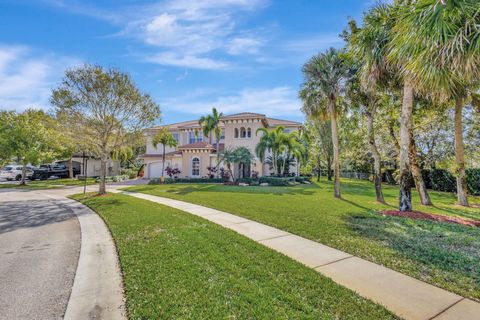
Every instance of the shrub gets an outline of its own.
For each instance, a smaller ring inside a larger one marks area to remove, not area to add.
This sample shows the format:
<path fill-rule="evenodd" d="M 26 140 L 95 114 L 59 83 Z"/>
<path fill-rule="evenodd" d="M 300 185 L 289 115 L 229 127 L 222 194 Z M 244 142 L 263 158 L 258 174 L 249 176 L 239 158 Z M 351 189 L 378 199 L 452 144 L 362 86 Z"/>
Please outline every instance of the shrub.
<path fill-rule="evenodd" d="M 305 181 L 311 182 L 312 177 L 310 176 L 296 176 L 295 178 L 294 176 L 294 181 L 302 183 Z"/>
<path fill-rule="evenodd" d="M 182 172 L 177 168 L 171 168 L 170 166 L 166 166 L 168 167 L 165 169 L 166 174 L 171 178 L 177 178 L 177 176 Z"/>
<path fill-rule="evenodd" d="M 288 186 L 289 184 L 289 182 L 293 182 L 295 178 L 277 177 L 264 176 L 259 179 L 259 183 L 268 183 L 269 185 L 276 186 Z"/>
<path fill-rule="evenodd" d="M 164 181 L 165 184 L 180 183 L 222 183 L 224 179 L 218 178 L 209 179 L 205 178 L 174 178 L 176 179 L 170 178 L 165 178 Z M 150 180 L 149 184 L 161 184 L 161 182 L 160 178 L 154 178 Z"/>
<path fill-rule="evenodd" d="M 129 179 L 129 176 L 127 175 L 119 175 L 115 176 L 108 176 L 106 177 L 106 181 L 107 183 L 112 182 L 121 182 Z M 96 180 L 96 182 L 98 182 L 100 181 L 100 177 L 97 177 Z"/>
<path fill-rule="evenodd" d="M 129 179 L 133 179 L 137 178 L 138 173 L 138 169 L 136 168 L 125 168 L 121 170 L 121 175 L 124 175 L 129 177 Z"/>

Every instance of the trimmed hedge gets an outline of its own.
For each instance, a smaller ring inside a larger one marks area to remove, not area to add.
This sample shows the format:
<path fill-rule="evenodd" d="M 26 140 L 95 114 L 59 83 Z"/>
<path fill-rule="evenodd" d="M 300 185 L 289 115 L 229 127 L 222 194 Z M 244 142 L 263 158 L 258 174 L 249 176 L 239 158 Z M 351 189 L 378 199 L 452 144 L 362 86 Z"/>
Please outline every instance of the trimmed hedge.
<path fill-rule="evenodd" d="M 456 179 L 454 175 L 447 170 L 439 169 L 433 170 L 423 170 L 422 174 L 427 188 L 432 190 L 450 192 L 455 193 L 457 190 Z M 468 193 L 472 195 L 480 195 L 480 169 L 467 169 L 466 172 Z"/>
<path fill-rule="evenodd" d="M 457 189 L 455 176 L 450 171 L 442 169 L 434 169 L 430 170 L 422 170 L 422 175 L 427 189 L 446 192 L 456 193 Z M 468 194 L 472 195 L 480 195 L 480 168 L 475 169 L 466 169 Z M 393 170 L 386 170 L 383 175 L 383 181 L 390 184 L 397 184 L 395 179 Z M 412 177 L 411 182 L 412 187 L 414 187 L 414 182 Z"/>
<path fill-rule="evenodd" d="M 311 177 L 307 176 L 282 177 L 269 176 L 266 176 L 255 179 L 250 177 L 236 179 L 238 183 L 245 183 L 253 186 L 254 185 L 258 185 L 261 183 L 268 183 L 269 185 L 276 186 L 287 186 L 294 182 L 297 182 L 302 183 L 305 181 L 311 181 Z"/>
<path fill-rule="evenodd" d="M 164 181 L 165 184 L 182 183 L 223 183 L 224 181 L 223 179 L 219 178 L 165 178 Z M 150 180 L 149 184 L 161 184 L 161 179 L 159 178 L 155 178 Z"/>

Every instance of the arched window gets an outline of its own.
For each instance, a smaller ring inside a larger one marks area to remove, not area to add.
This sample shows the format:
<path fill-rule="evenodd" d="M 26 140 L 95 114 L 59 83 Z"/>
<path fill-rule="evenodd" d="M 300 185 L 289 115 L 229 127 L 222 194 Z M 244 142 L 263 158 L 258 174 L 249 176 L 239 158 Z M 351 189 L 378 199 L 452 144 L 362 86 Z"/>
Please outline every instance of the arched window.
<path fill-rule="evenodd" d="M 243 127 L 241 127 L 240 130 L 240 138 L 246 138 L 246 129 Z"/>
<path fill-rule="evenodd" d="M 251 128 L 248 128 L 247 131 L 247 137 L 250 138 L 251 138 L 251 133 L 252 135 Z"/>
<path fill-rule="evenodd" d="M 198 157 L 194 157 L 192 160 L 192 176 L 199 176 L 200 174 L 200 159 Z"/>
<path fill-rule="evenodd" d="M 239 132 L 238 128 L 235 128 L 234 131 L 234 137 L 237 138 L 239 137 Z"/>

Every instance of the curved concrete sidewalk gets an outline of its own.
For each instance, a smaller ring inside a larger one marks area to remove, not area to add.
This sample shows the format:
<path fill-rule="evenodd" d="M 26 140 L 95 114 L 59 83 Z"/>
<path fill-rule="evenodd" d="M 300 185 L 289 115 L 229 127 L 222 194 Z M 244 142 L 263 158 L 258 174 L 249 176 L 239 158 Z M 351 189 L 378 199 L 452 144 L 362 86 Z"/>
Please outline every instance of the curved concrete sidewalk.
<path fill-rule="evenodd" d="M 175 208 L 196 215 L 237 232 L 251 239 L 283 254 L 308 266 L 338 283 L 384 306 L 402 318 L 416 320 L 476 320 L 480 319 L 480 303 L 473 301 L 382 266 L 351 255 L 347 253 L 269 226 L 241 217 L 217 210 L 186 202 L 145 194 L 114 190 L 109 191 L 116 193 L 121 193 Z"/>
<path fill-rule="evenodd" d="M 79 202 L 64 197 L 68 194 L 72 194 L 79 190 L 71 189 L 67 192 L 49 191 L 41 192 L 46 196 L 61 201 L 63 205 L 71 209 L 77 215 L 81 230 L 81 247 L 79 260 L 70 297 L 64 319 L 126 319 L 125 299 L 123 293 L 122 278 L 114 242 L 108 229 L 103 220 L 93 211 Z"/>

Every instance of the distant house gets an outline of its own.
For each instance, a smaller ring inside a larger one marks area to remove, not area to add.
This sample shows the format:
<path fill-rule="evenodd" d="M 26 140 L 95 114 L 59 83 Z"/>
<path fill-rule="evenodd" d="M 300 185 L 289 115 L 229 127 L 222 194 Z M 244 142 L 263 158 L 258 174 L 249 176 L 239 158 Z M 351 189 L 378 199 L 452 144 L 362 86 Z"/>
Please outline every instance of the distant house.
<path fill-rule="evenodd" d="M 216 141 L 213 133 L 210 138 L 203 136 L 198 120 L 194 120 L 157 127 L 150 128 L 145 131 L 146 141 L 146 154 L 140 157 L 145 162 L 145 178 L 156 178 L 161 176 L 163 145 L 158 145 L 156 149 L 152 143 L 152 138 L 161 127 L 167 127 L 179 144 L 176 148 L 166 147 L 166 154 L 165 167 L 178 168 L 181 172 L 180 177 L 200 178 L 208 175 L 207 167 L 216 165 L 216 158 L 217 152 L 222 153 L 225 149 L 246 146 L 255 156 L 255 148 L 260 139 L 260 134 L 256 135 L 257 129 L 262 128 L 272 129 L 279 126 L 283 126 L 286 132 L 298 131 L 302 125 L 298 122 L 276 119 L 267 117 L 263 114 L 245 112 L 221 117 L 222 135 L 219 146 L 219 150 L 216 150 Z M 261 176 L 270 174 L 269 166 L 263 163 L 256 157 L 249 167 L 245 167 L 243 176 L 250 176 L 254 170 Z M 235 177 L 239 177 L 240 165 L 235 165 L 232 170 Z"/>
<path fill-rule="evenodd" d="M 87 155 L 83 156 L 83 154 L 74 154 L 72 158 L 72 162 L 73 168 L 76 168 L 81 175 L 85 175 L 88 177 L 97 177 L 101 175 L 101 160 L 95 157 Z M 107 162 L 107 176 L 112 176 L 119 175 L 121 170 L 120 161 L 109 159 Z M 69 160 L 64 160 L 62 161 L 58 161 L 58 163 L 63 164 L 69 168 Z"/>

